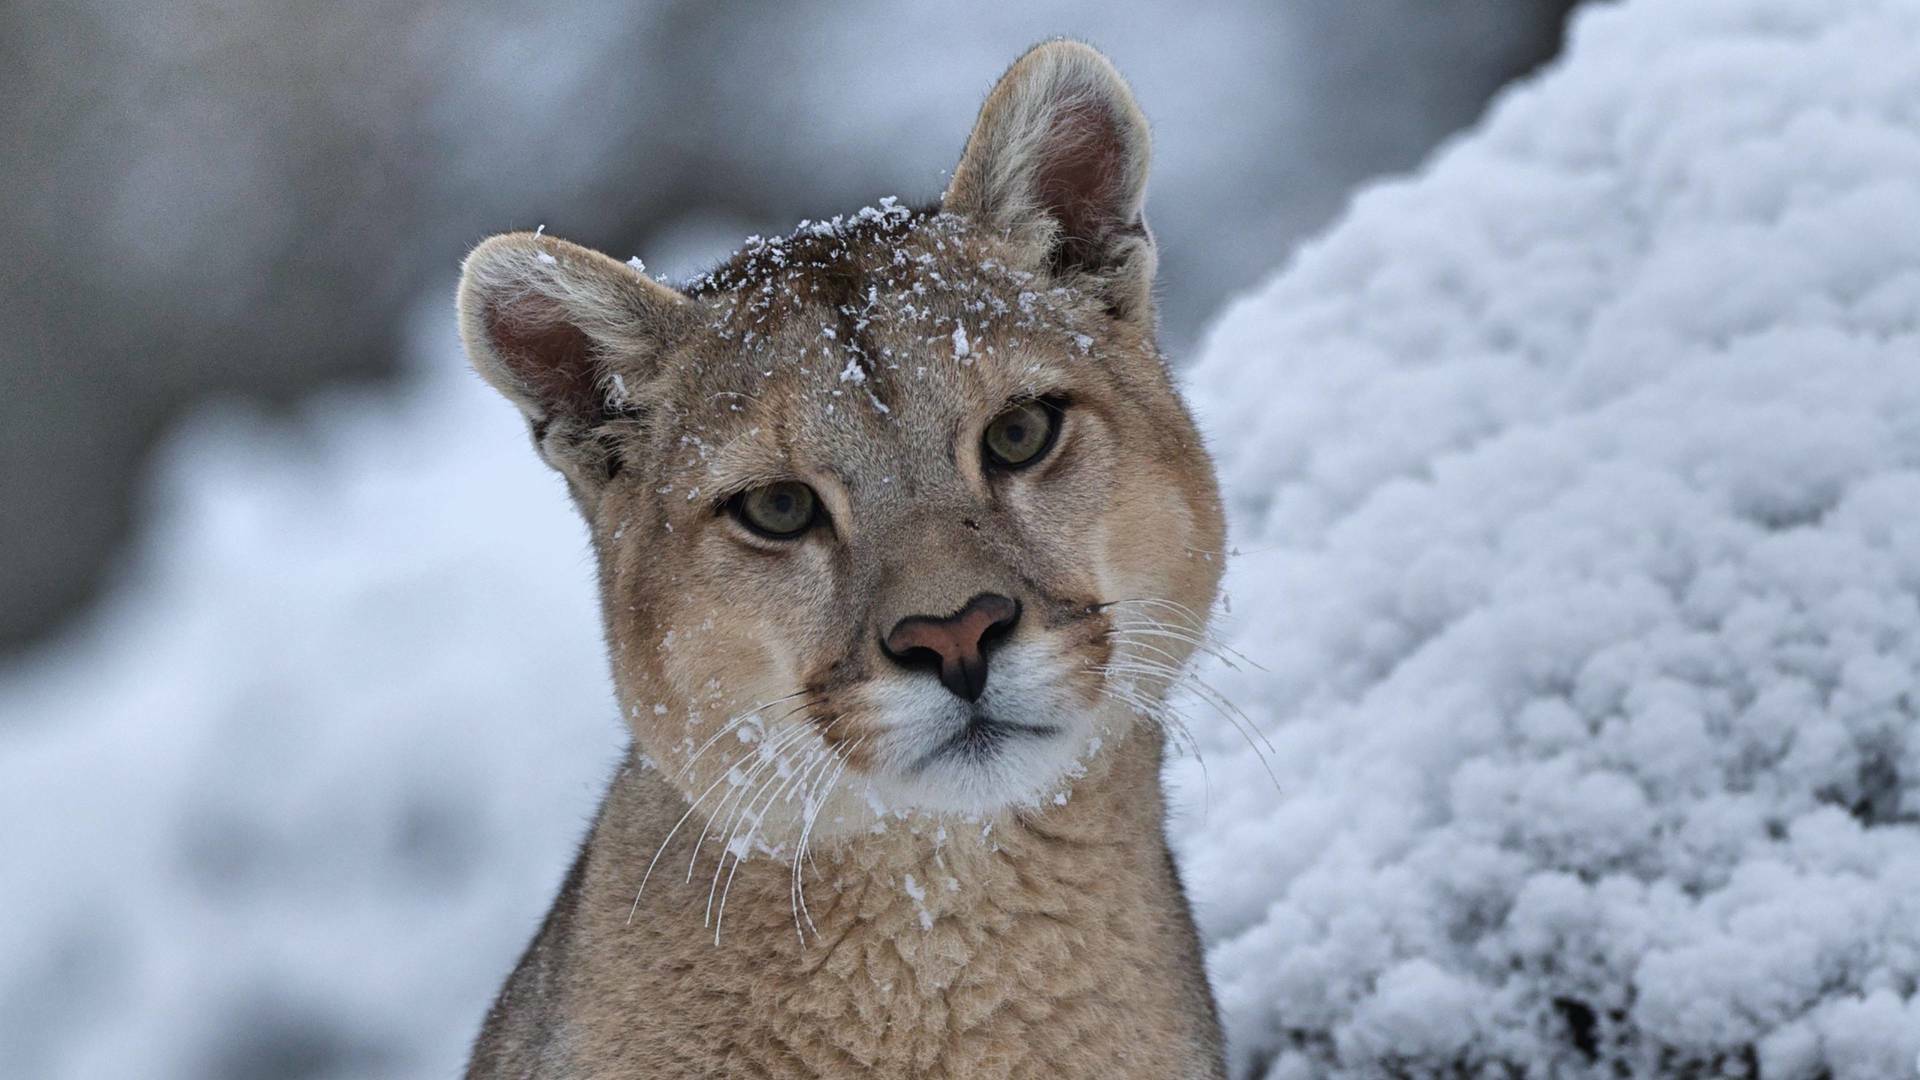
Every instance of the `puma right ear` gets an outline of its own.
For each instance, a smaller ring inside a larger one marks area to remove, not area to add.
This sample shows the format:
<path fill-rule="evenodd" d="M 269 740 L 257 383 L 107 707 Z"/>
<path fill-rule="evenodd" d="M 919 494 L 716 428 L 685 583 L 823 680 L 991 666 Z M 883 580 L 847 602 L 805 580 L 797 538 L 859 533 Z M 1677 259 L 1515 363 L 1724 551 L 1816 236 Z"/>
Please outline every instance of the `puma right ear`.
<path fill-rule="evenodd" d="M 522 410 L 532 423 L 543 452 L 549 448 L 549 430 L 562 439 L 581 440 L 616 412 L 625 412 L 630 396 L 653 376 L 660 354 L 681 331 L 692 307 L 682 294 L 603 254 L 554 238 L 525 232 L 497 235 L 478 246 L 465 261 L 458 296 L 459 325 L 470 361 L 479 374 Z"/>
<path fill-rule="evenodd" d="M 1014 240 L 1025 249 L 1027 268 L 1102 291 L 1115 315 L 1132 318 L 1149 314 L 1156 255 L 1142 215 L 1151 147 L 1148 125 L 1123 78 L 1100 52 L 1081 42 L 1055 39 L 1028 50 L 1000 79 L 984 104 L 943 201 L 943 209 L 967 216 Z"/>

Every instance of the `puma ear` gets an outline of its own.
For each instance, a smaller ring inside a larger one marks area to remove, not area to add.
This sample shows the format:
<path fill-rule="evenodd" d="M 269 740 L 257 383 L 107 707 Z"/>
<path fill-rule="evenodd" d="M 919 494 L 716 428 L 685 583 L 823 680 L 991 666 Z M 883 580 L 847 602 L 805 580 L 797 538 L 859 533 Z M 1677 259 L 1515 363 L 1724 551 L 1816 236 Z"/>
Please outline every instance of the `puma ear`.
<path fill-rule="evenodd" d="M 1121 317 L 1149 316 L 1156 255 L 1142 215 L 1151 148 L 1148 125 L 1124 79 L 1102 53 L 1079 41 L 1057 40 L 1036 45 L 1013 64 L 987 97 L 943 201 L 943 208 L 987 224 L 1026 249 L 1028 266 L 1057 278 L 1088 275 Z"/>
<path fill-rule="evenodd" d="M 682 294 L 609 257 L 562 240 L 537 234 L 511 233 L 488 238 L 466 258 L 458 294 L 459 325 L 469 358 L 477 372 L 525 413 L 545 451 L 550 427 L 561 438 L 579 440 L 623 407 L 629 394 L 651 378 L 660 353 L 680 331 L 691 305 Z"/>

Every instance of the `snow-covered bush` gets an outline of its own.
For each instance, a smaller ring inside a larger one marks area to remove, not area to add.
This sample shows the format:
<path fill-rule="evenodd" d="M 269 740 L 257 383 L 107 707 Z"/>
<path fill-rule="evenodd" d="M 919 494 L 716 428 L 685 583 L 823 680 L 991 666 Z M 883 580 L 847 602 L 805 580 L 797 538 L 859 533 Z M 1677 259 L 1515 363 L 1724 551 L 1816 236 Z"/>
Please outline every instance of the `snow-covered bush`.
<path fill-rule="evenodd" d="M 1174 766 L 1189 813 L 1178 825 L 1185 872 L 1207 935 L 1238 1077 L 1652 1076 L 1880 1080 L 1913 1075 L 1920 1048 L 1920 118 L 1920 5 L 1908 0 L 1642 0 L 1594 9 L 1579 20 L 1566 58 L 1411 180 L 1365 192 L 1342 223 L 1219 323 L 1189 381 L 1224 468 L 1237 543 L 1224 636 L 1266 668 L 1202 672 L 1267 731 L 1278 788 L 1228 724 L 1200 724 L 1206 763 Z"/>
<path fill-rule="evenodd" d="M 445 316 L 446 289 L 432 306 L 434 370 L 391 399 L 353 392 L 314 402 L 294 426 L 233 413 L 206 419 L 175 442 L 154 529 L 111 603 L 60 647 L 0 671 L 0 1076 L 10 1080 L 111 1077 L 223 1079 L 453 1076 L 487 1003 L 547 906 L 622 746 L 607 680 L 586 539 L 555 475 L 529 451 L 523 422 L 463 366 Z"/>

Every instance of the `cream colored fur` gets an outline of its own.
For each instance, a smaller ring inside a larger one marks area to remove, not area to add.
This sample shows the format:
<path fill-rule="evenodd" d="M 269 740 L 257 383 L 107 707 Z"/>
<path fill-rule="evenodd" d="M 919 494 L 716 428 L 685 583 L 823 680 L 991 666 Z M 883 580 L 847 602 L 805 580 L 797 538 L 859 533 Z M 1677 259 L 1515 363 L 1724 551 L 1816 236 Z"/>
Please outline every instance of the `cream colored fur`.
<path fill-rule="evenodd" d="M 988 98 L 942 205 L 913 212 L 890 204 L 746 248 L 708 277 L 676 291 L 611 258 L 542 235 L 497 236 L 470 256 L 460 294 L 461 327 L 476 368 L 527 415 L 539 452 L 565 476 L 595 544 L 614 684 L 635 739 L 570 877 L 487 1019 L 468 1072 L 471 1077 L 1219 1077 L 1219 1036 L 1195 932 L 1163 834 L 1161 698 L 1201 639 L 1218 584 L 1222 521 L 1211 467 L 1153 340 L 1153 244 L 1142 217 L 1149 141 L 1145 121 L 1112 65 L 1086 45 L 1052 41 L 1022 56 Z M 985 691 L 971 702 L 888 654 L 880 642 L 901 619 L 946 617 L 983 593 L 1017 599 L 1022 614 L 990 657 Z M 981 434 L 1002 410 L 1033 399 L 1057 410 L 1059 433 L 1049 454 L 1020 471 L 992 467 Z M 738 520 L 736 494 L 774 482 L 806 483 L 823 508 L 818 525 L 791 539 L 767 539 Z M 984 718 L 1035 732 L 948 754 L 953 735 Z"/>

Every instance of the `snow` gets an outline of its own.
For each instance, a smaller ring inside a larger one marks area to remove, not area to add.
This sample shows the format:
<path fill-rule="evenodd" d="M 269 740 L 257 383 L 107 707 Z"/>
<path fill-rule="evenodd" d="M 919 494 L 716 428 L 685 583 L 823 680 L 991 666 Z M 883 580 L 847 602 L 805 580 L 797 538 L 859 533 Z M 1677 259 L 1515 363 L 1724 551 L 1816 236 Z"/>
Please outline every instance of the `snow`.
<path fill-rule="evenodd" d="M 903 876 L 902 889 L 914 904 L 918 922 L 922 930 L 931 930 L 935 920 L 933 915 L 925 903 L 927 894 L 925 888 L 917 882 L 913 875 L 907 874 Z"/>
<path fill-rule="evenodd" d="M 1179 854 L 1201 918 L 1239 1076 L 1675 1075 L 1862 1080 L 1912 1075 L 1920 1045 L 1920 339 L 1920 7 L 1902 0 L 1643 2 L 1585 12 L 1564 63 L 1502 100 L 1486 123 L 1409 180 L 1364 192 L 1340 224 L 1219 321 L 1187 381 L 1222 466 L 1236 546 L 1222 637 L 1268 670 L 1201 670 L 1269 735 L 1279 793 L 1245 743 L 1225 725 L 1199 731 L 1207 768 L 1177 763 Z"/>
<path fill-rule="evenodd" d="M 1633 0 L 1584 15 L 1568 56 L 1410 180 L 1363 193 L 1339 225 L 1221 319 L 1187 382 L 1221 465 L 1235 532 L 1222 637 L 1263 666 L 1201 669 L 1273 742 L 1263 762 L 1227 723 L 1192 710 L 1203 759 L 1172 764 L 1178 856 L 1206 936 L 1238 1077 L 1321 1077 L 1651 1074 L 1859 1080 L 1912 1075 L 1920 1028 L 1920 346 L 1920 7 L 1907 0 Z M 0 672 L 0 1077 L 446 1076 L 454 1073 L 489 998 L 549 902 L 619 751 L 585 539 L 558 479 L 529 451 L 525 426 L 457 362 L 446 288 L 432 291 L 419 371 L 400 395 L 340 394 L 281 420 L 227 408 L 179 439 L 160 478 L 154 527 L 105 608 L 80 631 Z"/>
<path fill-rule="evenodd" d="M 74 638 L 0 672 L 0 817 L 13 824 L 0 830 L 0 1077 L 446 1076 L 455 1071 L 493 991 L 547 906 L 621 749 L 620 729 L 606 678 L 586 538 L 556 476 L 536 459 L 514 411 L 460 366 L 444 306 L 450 285 L 434 298 L 433 368 L 394 401 L 350 393 L 317 403 L 295 422 L 273 422 L 233 409 L 203 419 L 172 448 L 159 494 L 158 524 L 106 610 Z"/>

